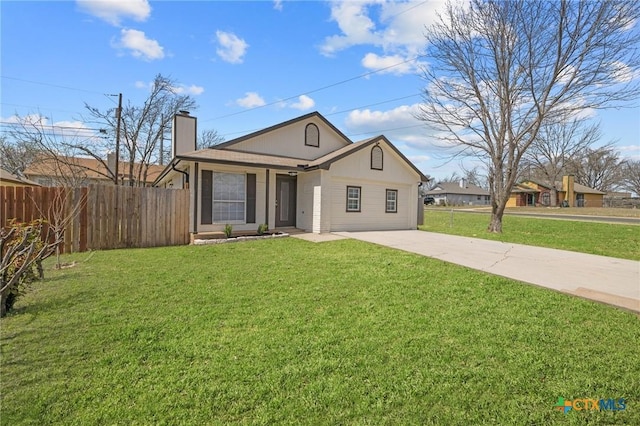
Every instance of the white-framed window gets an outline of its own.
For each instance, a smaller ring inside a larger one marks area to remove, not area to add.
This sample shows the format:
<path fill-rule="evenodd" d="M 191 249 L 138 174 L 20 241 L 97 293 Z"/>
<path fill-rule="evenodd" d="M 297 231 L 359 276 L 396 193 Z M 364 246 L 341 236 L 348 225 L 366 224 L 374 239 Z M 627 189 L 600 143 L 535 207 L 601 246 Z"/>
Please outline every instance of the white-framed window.
<path fill-rule="evenodd" d="M 347 186 L 346 207 L 346 212 L 361 212 L 361 187 L 357 186 Z"/>
<path fill-rule="evenodd" d="M 388 213 L 397 213 L 397 211 L 398 191 L 393 189 L 387 189 L 386 192 L 386 197 L 385 212 Z"/>

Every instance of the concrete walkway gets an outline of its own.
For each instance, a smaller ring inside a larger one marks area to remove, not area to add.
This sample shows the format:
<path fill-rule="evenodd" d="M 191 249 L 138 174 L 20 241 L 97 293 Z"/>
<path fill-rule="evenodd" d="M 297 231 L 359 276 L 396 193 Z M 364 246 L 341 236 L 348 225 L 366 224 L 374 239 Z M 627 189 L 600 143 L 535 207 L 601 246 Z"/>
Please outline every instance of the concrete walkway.
<path fill-rule="evenodd" d="M 398 231 L 340 232 L 334 234 L 344 237 L 356 239 L 427 256 L 456 264 L 590 299 L 628 309 L 640 313 L 640 262 L 635 261 L 525 245 L 449 235 L 415 230 Z"/>

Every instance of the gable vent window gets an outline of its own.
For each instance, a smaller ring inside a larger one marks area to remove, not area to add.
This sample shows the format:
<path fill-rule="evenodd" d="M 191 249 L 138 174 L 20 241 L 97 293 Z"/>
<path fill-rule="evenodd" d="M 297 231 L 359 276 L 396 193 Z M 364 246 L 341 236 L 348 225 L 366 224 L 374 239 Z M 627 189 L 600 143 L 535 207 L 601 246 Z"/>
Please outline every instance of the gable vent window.
<path fill-rule="evenodd" d="M 306 126 L 305 131 L 305 145 L 315 147 L 319 147 L 319 129 L 315 124 L 311 123 Z"/>
<path fill-rule="evenodd" d="M 371 149 L 371 169 L 376 170 L 383 170 L 383 152 L 381 147 L 377 145 Z"/>

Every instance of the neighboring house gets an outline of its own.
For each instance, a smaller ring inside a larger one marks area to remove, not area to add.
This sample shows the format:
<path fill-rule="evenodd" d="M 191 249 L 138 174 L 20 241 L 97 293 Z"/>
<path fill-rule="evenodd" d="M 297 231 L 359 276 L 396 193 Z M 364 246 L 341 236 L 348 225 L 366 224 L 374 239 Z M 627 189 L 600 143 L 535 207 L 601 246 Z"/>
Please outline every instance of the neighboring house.
<path fill-rule="evenodd" d="M 425 195 L 433 196 L 435 200 L 436 205 L 490 205 L 490 193 L 486 190 L 473 184 L 469 184 L 466 179 L 462 179 L 458 182 L 442 182 L 438 183 L 430 190 L 425 192 Z"/>
<path fill-rule="evenodd" d="M 571 207 L 603 207 L 603 197 L 607 193 L 576 183 L 573 175 L 566 175 L 561 182 L 556 182 L 555 186 L 557 194 L 557 206 L 565 205 Z M 554 187 L 550 184 L 528 180 L 516 185 L 512 191 L 506 207 L 535 206 L 551 206 L 552 194 Z"/>
<path fill-rule="evenodd" d="M 419 186 L 428 179 L 383 135 L 354 143 L 319 113 L 314 112 L 206 149 L 195 150 L 196 118 L 181 113 L 174 117 L 172 160 L 156 181 L 155 186 L 179 188 L 189 188 L 191 193 L 190 230 L 192 234 L 222 231 L 226 224 L 232 225 L 234 231 L 256 231 L 259 224 L 266 223 L 270 229 L 293 227 L 309 232 L 320 233 L 336 231 L 415 229 L 419 223 L 418 216 L 423 208 L 419 195 Z"/>
<path fill-rule="evenodd" d="M 41 186 L 38 183 L 11 173 L 8 171 L 0 168 L 0 186 Z"/>
<path fill-rule="evenodd" d="M 113 180 L 109 178 L 110 174 L 104 163 L 94 158 L 72 157 L 65 157 L 61 156 L 57 159 L 48 157 L 30 164 L 24 171 L 24 175 L 44 186 L 86 186 L 90 184 L 113 184 Z M 165 166 L 149 165 L 144 185 L 149 187 L 162 171 Z M 120 185 L 129 185 L 129 163 L 120 162 L 118 172 Z M 141 164 L 134 163 L 134 180 L 136 179 L 140 170 Z M 115 168 L 115 158 L 111 157 L 107 160 L 111 167 Z"/>

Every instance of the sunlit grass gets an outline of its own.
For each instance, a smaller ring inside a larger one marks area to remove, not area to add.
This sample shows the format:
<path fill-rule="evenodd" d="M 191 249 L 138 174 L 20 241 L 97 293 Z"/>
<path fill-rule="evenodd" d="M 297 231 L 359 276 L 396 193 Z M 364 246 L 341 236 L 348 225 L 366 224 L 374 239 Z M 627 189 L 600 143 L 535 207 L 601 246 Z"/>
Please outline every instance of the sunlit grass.
<path fill-rule="evenodd" d="M 420 229 L 432 232 L 436 232 L 495 240 L 553 248 L 635 260 L 640 260 L 640 226 L 635 225 L 572 221 L 564 220 L 542 219 L 509 215 L 503 216 L 503 234 L 490 233 L 486 231 L 489 221 L 489 214 L 452 211 L 425 210 L 424 224 Z"/>
<path fill-rule="evenodd" d="M 19 302 L 17 312 L 2 320 L 2 424 L 455 424 L 640 424 L 640 354 L 636 347 L 640 337 L 639 317 L 621 310 L 427 258 L 351 240 L 315 244 L 290 238 L 225 245 L 107 251 L 64 258 L 81 261 L 75 268 L 47 272 L 48 278 Z M 627 398 L 627 410 L 620 412 L 558 412 L 552 407 L 559 398 Z"/>

